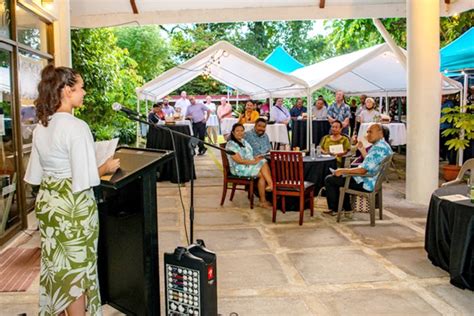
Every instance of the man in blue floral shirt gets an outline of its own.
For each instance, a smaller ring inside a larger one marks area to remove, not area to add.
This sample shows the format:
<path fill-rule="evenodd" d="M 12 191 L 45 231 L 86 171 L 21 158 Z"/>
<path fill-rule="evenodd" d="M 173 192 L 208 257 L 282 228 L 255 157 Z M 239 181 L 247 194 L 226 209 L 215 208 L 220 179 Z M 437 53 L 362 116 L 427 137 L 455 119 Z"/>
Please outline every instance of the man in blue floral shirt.
<path fill-rule="evenodd" d="M 330 124 L 337 120 L 343 123 L 343 129 L 342 133 L 348 135 L 348 127 L 350 123 L 351 113 L 350 108 L 344 101 L 344 95 L 342 91 L 337 91 L 335 95 L 335 102 L 329 107 L 328 112 L 328 120 Z"/>
<path fill-rule="evenodd" d="M 245 132 L 245 140 L 252 146 L 254 156 L 265 155 L 271 150 L 271 146 L 268 135 L 265 133 L 267 124 L 266 120 L 262 118 L 258 118 L 255 123 L 255 125 L 253 129 L 249 131 Z"/>
<path fill-rule="evenodd" d="M 333 175 L 327 176 L 325 180 L 326 193 L 329 211 L 334 216 L 337 212 L 340 188 L 344 186 L 345 180 L 344 175 L 349 175 L 353 176 L 350 181 L 349 187 L 356 190 L 370 192 L 374 190 L 381 164 L 384 159 L 393 153 L 391 146 L 383 139 L 383 130 L 381 124 L 372 124 L 367 131 L 367 139 L 372 145 L 363 162 L 357 168 L 341 168 L 336 170 Z M 347 212 L 351 210 L 348 195 L 345 195 L 343 207 Z"/>

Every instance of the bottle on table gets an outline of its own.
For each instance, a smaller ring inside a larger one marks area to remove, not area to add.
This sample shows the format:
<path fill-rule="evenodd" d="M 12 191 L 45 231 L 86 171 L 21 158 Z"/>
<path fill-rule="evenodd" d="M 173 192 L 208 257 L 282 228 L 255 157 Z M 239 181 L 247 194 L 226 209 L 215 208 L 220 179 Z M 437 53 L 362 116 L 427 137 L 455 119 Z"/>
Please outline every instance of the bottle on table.
<path fill-rule="evenodd" d="M 321 157 L 321 146 L 318 145 L 316 149 L 316 157 Z"/>

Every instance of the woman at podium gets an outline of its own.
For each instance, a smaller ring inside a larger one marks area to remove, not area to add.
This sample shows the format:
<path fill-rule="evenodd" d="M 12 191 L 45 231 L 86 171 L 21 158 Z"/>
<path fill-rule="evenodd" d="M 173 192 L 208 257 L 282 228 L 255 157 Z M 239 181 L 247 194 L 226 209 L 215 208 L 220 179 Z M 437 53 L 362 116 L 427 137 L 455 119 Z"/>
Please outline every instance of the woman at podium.
<path fill-rule="evenodd" d="M 99 176 L 117 171 L 120 164 L 119 159 L 110 159 L 100 167 L 97 166 L 93 139 L 90 129 L 86 123 L 72 115 L 72 109 L 81 107 L 85 93 L 81 76 L 71 68 L 48 66 L 43 69 L 38 87 L 38 96 L 34 103 L 36 107 L 36 114 L 40 123 L 34 131 L 32 151 L 24 180 L 33 185 L 40 185 L 35 207 L 41 235 L 41 253 L 40 296 L 40 315 L 57 315 L 65 312 L 69 315 L 85 315 L 86 307 L 91 315 L 101 314 L 99 288 L 97 270 L 97 250 L 99 223 L 97 207 L 92 188 L 100 183 Z"/>

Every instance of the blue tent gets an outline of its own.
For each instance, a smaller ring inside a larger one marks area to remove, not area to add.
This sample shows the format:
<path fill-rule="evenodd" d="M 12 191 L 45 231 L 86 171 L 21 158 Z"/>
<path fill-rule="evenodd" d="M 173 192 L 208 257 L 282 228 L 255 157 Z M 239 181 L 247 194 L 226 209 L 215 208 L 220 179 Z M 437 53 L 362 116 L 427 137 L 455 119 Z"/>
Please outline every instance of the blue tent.
<path fill-rule="evenodd" d="M 280 71 L 285 73 L 289 73 L 297 69 L 304 67 L 304 65 L 299 62 L 284 50 L 283 46 L 277 46 L 272 53 L 265 58 L 264 62 L 272 66 Z"/>
<path fill-rule="evenodd" d="M 474 27 L 471 27 L 471 29 L 467 31 L 458 38 L 452 42 L 441 49 L 440 52 L 441 65 L 440 70 L 450 72 L 455 71 L 459 71 L 467 69 L 474 69 Z"/>

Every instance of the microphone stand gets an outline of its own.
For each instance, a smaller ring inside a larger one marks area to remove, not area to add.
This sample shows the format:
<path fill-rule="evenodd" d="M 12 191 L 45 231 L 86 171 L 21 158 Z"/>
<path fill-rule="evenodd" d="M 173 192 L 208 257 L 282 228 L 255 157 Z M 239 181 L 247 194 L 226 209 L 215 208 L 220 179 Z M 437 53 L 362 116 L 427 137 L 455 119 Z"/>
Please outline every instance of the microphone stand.
<path fill-rule="evenodd" d="M 216 149 L 230 155 L 234 155 L 236 153 L 221 147 L 210 143 L 205 142 L 194 136 L 193 136 L 173 130 L 165 126 L 151 123 L 137 116 L 133 116 L 131 113 L 126 113 L 126 117 L 131 120 L 145 124 L 152 127 L 156 129 L 161 129 L 169 132 L 175 135 L 187 138 L 189 141 L 189 145 L 191 153 L 191 157 L 190 161 L 191 163 L 192 173 L 190 183 L 191 194 L 190 199 L 190 208 L 189 212 L 190 226 L 190 244 L 192 244 L 194 239 L 194 181 L 195 170 L 194 161 L 194 148 L 197 144 L 202 143 L 208 146 Z M 175 156 L 176 160 L 178 158 Z"/>

